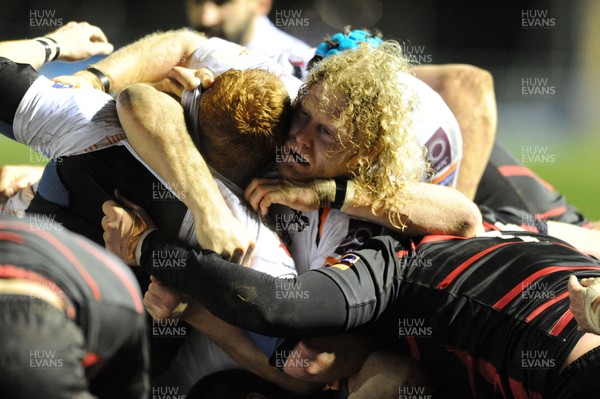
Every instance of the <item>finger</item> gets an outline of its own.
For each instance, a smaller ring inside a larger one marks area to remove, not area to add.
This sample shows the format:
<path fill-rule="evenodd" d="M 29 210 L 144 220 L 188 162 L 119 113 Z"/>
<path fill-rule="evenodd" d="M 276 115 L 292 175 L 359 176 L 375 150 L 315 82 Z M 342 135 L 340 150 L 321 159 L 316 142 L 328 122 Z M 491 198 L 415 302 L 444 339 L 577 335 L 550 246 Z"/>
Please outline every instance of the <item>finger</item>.
<path fill-rule="evenodd" d="M 176 66 L 171 69 L 168 74 L 168 77 L 178 82 L 184 89 L 189 90 L 193 90 L 201 84 L 201 80 L 195 76 L 194 71 L 190 69 Z"/>
<path fill-rule="evenodd" d="M 172 80 L 172 79 L 167 78 L 163 80 L 163 90 L 167 93 L 171 93 L 179 98 L 181 98 L 183 93 L 183 87 L 178 83 Z"/>
<path fill-rule="evenodd" d="M 245 266 L 250 267 L 252 262 L 252 255 L 255 248 L 255 244 L 251 243 L 248 247 L 247 251 L 245 253 L 243 258 L 241 262 L 241 265 Z"/>
<path fill-rule="evenodd" d="M 108 40 L 104 33 L 99 27 L 92 25 L 90 25 L 89 29 L 91 42 L 92 41 L 97 43 L 100 42 L 108 43 Z"/>
<path fill-rule="evenodd" d="M 272 199 L 277 196 L 275 192 L 269 192 L 264 196 L 260 202 L 260 210 L 261 214 L 263 217 L 267 215 L 270 207 L 272 205 L 273 201 Z"/>
<path fill-rule="evenodd" d="M 127 208 L 128 209 L 133 210 L 137 212 L 144 211 L 142 207 L 137 204 L 124 197 L 121 193 L 119 189 L 115 189 L 114 193 L 116 198 L 119 202 L 121 204 Z"/>
<path fill-rule="evenodd" d="M 121 208 L 119 204 L 112 200 L 108 200 L 110 201 L 105 201 L 102 206 L 102 210 L 105 215 L 109 218 L 108 222 L 111 222 L 116 220 L 120 218 L 121 215 L 119 213 L 117 209 Z"/>
<path fill-rule="evenodd" d="M 230 260 L 233 263 L 237 264 L 241 264 L 244 258 L 244 252 L 242 249 L 238 248 L 237 247 L 235 251 L 234 251 L 232 256 Z"/>
<path fill-rule="evenodd" d="M 214 83 L 214 77 L 213 72 L 206 68 L 201 68 L 195 72 L 195 76 L 200 79 L 201 84 L 203 89 L 206 89 L 211 87 Z"/>
<path fill-rule="evenodd" d="M 277 189 L 277 185 L 267 185 L 263 184 L 256 187 L 256 188 L 250 197 L 248 201 L 251 206 L 256 213 L 261 209 L 261 204 L 265 197 L 269 195 L 272 191 Z"/>
<path fill-rule="evenodd" d="M 583 288 L 580 284 L 576 276 L 575 275 L 571 275 L 569 278 L 568 283 L 568 289 L 574 292 L 578 292 L 583 290 Z"/>
<path fill-rule="evenodd" d="M 257 188 L 262 185 L 267 185 L 274 184 L 279 182 L 279 179 L 258 178 L 254 178 L 249 184 L 244 191 L 244 198 L 249 202 L 252 195 Z"/>
<path fill-rule="evenodd" d="M 589 287 L 589 286 L 593 285 L 596 279 L 594 278 L 585 278 L 580 281 L 581 286 L 585 287 Z"/>
<path fill-rule="evenodd" d="M 92 49 L 91 53 L 94 55 L 102 54 L 103 55 L 111 54 L 114 50 L 114 46 L 110 43 L 99 42 L 95 42 L 91 44 L 91 49 Z"/>

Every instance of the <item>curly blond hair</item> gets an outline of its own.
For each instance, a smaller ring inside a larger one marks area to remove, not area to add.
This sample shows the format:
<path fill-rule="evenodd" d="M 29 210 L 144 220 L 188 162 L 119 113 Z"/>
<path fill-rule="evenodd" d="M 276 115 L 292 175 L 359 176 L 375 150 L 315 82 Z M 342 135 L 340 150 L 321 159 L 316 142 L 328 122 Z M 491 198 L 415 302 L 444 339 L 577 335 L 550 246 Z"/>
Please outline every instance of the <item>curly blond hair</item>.
<path fill-rule="evenodd" d="M 355 203 L 359 205 L 371 204 L 371 211 L 377 215 L 386 209 L 390 222 L 396 227 L 405 227 L 401 217 L 402 208 L 411 200 L 406 194 L 399 198 L 407 181 L 421 181 L 426 171 L 425 150 L 418 142 L 416 135 L 410 132 L 414 102 L 405 94 L 406 90 L 399 78 L 399 73 L 408 72 L 411 63 L 402 55 L 402 47 L 395 41 L 385 41 L 375 49 L 364 42 L 358 48 L 325 58 L 315 65 L 308 78 L 304 88 L 300 90 L 299 101 L 314 87 L 322 89 L 320 110 L 335 108 L 333 117 L 348 135 L 349 143 L 347 150 L 356 152 L 348 163 L 348 170 L 356 185 Z M 342 139 L 337 136 L 341 146 Z"/>
<path fill-rule="evenodd" d="M 201 137 L 201 146 L 208 163 L 224 175 L 234 174 L 238 176 L 251 177 L 255 175 L 263 168 L 270 164 L 275 155 L 275 148 L 284 141 L 289 126 L 291 107 L 289 95 L 282 81 L 273 73 L 260 69 L 250 69 L 246 70 L 229 70 L 216 78 L 213 85 L 202 94 L 199 110 L 199 133 Z M 237 161 L 232 164 L 231 159 Z"/>

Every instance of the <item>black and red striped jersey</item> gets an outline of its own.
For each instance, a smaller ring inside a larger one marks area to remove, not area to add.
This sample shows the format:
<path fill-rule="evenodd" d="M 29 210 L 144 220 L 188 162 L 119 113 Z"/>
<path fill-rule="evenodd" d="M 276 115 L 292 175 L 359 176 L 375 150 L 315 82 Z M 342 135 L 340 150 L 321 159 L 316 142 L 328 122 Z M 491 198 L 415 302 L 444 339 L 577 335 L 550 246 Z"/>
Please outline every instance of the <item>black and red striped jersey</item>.
<path fill-rule="evenodd" d="M 430 236 L 395 247 L 395 256 L 382 262 L 381 253 L 375 251 L 371 262 L 367 246 L 360 251 L 360 256 L 380 293 L 372 330 L 388 348 L 400 349 L 434 371 L 442 384 L 460 397 L 540 398 L 550 390 L 567 356 L 581 336 L 577 329 L 577 324 L 568 308 L 567 280 L 571 274 L 582 276 L 600 276 L 600 263 L 552 237 L 528 232 L 495 232 L 488 235 L 469 239 L 447 236 Z M 371 287 L 364 297 L 357 295 L 356 284 L 337 283 L 341 286 L 352 286 L 356 304 L 374 300 Z M 341 259 L 351 267 L 356 255 L 351 254 Z M 348 271 L 340 270 L 337 274 L 341 276 Z M 351 315 L 350 320 L 361 319 Z"/>
<path fill-rule="evenodd" d="M 0 277 L 5 279 L 14 278 L 27 279 L 53 291 L 66 300 L 67 314 L 81 328 L 85 341 L 84 347 L 88 354 L 84 360 L 84 365 L 91 367 L 97 364 L 102 367 L 109 363 L 111 358 L 125 346 L 133 346 L 132 337 L 139 335 L 138 357 L 129 359 L 138 366 L 140 372 L 147 368 L 146 358 L 144 309 L 139 286 L 132 272 L 117 258 L 89 240 L 69 232 L 46 216 L 32 214 L 23 219 L 0 217 Z M 124 368 L 126 363 L 121 359 Z"/>

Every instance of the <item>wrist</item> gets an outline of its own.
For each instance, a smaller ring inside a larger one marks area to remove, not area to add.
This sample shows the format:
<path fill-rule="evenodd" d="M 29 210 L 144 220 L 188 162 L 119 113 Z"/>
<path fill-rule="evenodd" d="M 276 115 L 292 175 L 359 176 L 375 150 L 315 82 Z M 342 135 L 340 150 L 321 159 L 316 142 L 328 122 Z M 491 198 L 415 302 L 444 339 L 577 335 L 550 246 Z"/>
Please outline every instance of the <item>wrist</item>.
<path fill-rule="evenodd" d="M 98 77 L 86 70 L 82 70 L 77 72 L 73 75 L 87 79 L 92 85 L 95 89 L 99 90 L 104 91 L 104 88 L 102 83 Z"/>
<path fill-rule="evenodd" d="M 54 61 L 60 57 L 61 52 L 60 47 L 57 42 L 57 41 L 52 38 L 48 36 L 40 37 L 33 39 L 34 40 L 41 44 L 44 48 L 45 53 L 45 57 L 44 64 L 50 62 Z"/>
<path fill-rule="evenodd" d="M 99 89 L 104 91 L 106 93 L 110 93 L 111 86 L 112 82 L 109 76 L 101 70 L 97 68 L 93 65 L 89 65 L 85 70 L 89 75 L 94 76 L 95 81 L 100 84 Z"/>

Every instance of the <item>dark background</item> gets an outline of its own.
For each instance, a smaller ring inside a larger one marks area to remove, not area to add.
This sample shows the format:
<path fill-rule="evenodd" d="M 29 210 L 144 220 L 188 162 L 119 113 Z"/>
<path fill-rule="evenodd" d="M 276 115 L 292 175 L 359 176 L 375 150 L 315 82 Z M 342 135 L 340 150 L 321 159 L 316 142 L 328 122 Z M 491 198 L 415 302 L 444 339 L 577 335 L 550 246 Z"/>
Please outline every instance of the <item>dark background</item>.
<path fill-rule="evenodd" d="M 448 0 L 275 0 L 270 17 L 277 25 L 278 14 L 294 12 L 307 19 L 309 26 L 281 28 L 315 46 L 325 35 L 334 33 L 347 25 L 378 28 L 386 38 L 398 40 L 408 48 L 420 48 L 423 63 L 470 63 L 489 70 L 494 76 L 499 112 L 498 138 L 507 145 L 517 157 L 531 146 L 542 146 L 555 156 L 556 162 L 527 165 L 567 193 L 573 192 L 581 208 L 589 207 L 600 219 L 600 184 L 596 175 L 600 169 L 600 18 L 600 0 L 549 1 L 529 0 L 452 1 Z M 3 0 L 0 17 L 0 40 L 36 37 L 53 30 L 32 27 L 29 20 L 32 10 L 50 10 L 65 23 L 71 20 L 87 21 L 101 27 L 117 48 L 154 31 L 179 28 L 186 25 L 184 1 L 134 0 L 33 0 L 27 1 Z M 554 26 L 546 29 L 530 29 L 522 25 L 523 10 L 537 10 L 554 19 Z M 523 79 L 546 79 L 546 86 L 554 88 L 553 96 L 523 96 Z M 44 72 L 51 76 L 82 68 L 91 61 L 76 65 L 55 63 L 45 67 Z"/>

